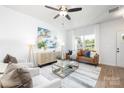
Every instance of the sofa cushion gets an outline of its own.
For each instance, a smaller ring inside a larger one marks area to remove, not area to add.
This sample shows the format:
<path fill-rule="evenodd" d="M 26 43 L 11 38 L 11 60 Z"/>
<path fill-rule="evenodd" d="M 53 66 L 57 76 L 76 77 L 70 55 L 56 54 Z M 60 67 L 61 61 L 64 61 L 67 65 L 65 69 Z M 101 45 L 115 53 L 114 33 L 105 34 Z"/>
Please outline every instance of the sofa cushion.
<path fill-rule="evenodd" d="M 31 76 L 32 77 L 36 76 L 40 74 L 40 68 L 38 67 L 34 67 L 36 68 L 25 68 L 28 72 L 29 70 L 29 72 Z"/>
<path fill-rule="evenodd" d="M 4 74 L 6 74 L 17 68 L 17 66 L 11 63 L 8 63 L 6 69 L 5 68 Z"/>
<path fill-rule="evenodd" d="M 86 52 L 82 49 L 80 49 L 81 55 L 82 56 L 84 56 L 84 52 Z"/>
<path fill-rule="evenodd" d="M 4 63 L 10 63 L 8 62 L 17 63 L 17 59 L 14 57 L 8 54 L 7 54 L 4 59 Z"/>
<path fill-rule="evenodd" d="M 95 51 L 91 51 L 90 53 L 90 57 L 93 58 L 94 58 L 94 57 L 97 53 Z"/>
<path fill-rule="evenodd" d="M 0 88 L 2 88 L 2 84 L 0 80 Z"/>
<path fill-rule="evenodd" d="M 85 52 L 84 50 L 84 56 L 86 57 L 90 57 L 90 51 L 86 50 Z"/>
<path fill-rule="evenodd" d="M 33 88 L 60 88 L 61 86 L 61 79 L 57 78 L 52 80 L 49 80 L 45 77 L 41 75 L 37 75 L 39 76 L 36 76 L 32 78 L 33 84 Z"/>
<path fill-rule="evenodd" d="M 3 88 L 18 88 L 16 87 L 24 88 L 28 88 L 32 87 L 32 80 L 29 72 L 23 68 L 19 68 L 13 64 L 9 64 L 6 71 L 2 77 L 0 79 L 1 83 Z"/>
<path fill-rule="evenodd" d="M 30 62 L 19 62 L 15 65 L 17 65 L 23 68 L 31 68 L 35 67 L 33 62 L 28 63 Z"/>
<path fill-rule="evenodd" d="M 0 74 L 3 74 L 6 69 L 8 65 L 7 63 L 0 63 Z"/>
<path fill-rule="evenodd" d="M 83 56 L 80 56 L 78 59 L 79 61 L 84 62 L 92 63 L 94 60 L 95 59 Z"/>
<path fill-rule="evenodd" d="M 33 85 L 33 87 L 38 87 L 40 85 L 42 87 L 48 84 L 49 84 L 50 81 L 43 76 L 42 75 L 39 75 L 32 77 Z"/>

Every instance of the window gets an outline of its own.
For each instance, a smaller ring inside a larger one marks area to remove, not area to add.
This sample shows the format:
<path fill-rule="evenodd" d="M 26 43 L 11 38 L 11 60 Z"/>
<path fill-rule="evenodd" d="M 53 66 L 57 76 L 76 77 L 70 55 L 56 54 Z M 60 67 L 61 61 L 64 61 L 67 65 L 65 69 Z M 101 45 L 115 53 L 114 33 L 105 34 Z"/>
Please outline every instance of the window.
<path fill-rule="evenodd" d="M 88 50 L 94 50 L 95 48 L 95 35 L 93 34 L 89 35 L 84 35 L 76 37 L 75 40 L 76 44 L 75 42 L 76 48 L 77 49 L 81 49 L 82 48 Z"/>
<path fill-rule="evenodd" d="M 94 50 L 95 48 L 95 35 L 85 35 L 84 37 L 84 41 L 85 49 L 88 50 Z"/>

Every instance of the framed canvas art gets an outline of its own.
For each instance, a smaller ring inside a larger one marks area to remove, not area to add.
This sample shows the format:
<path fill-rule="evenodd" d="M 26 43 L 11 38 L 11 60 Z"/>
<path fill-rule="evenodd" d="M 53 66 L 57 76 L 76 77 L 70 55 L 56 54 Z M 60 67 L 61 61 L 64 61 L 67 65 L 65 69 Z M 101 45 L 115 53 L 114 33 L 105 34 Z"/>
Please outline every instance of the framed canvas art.
<path fill-rule="evenodd" d="M 57 37 L 56 36 L 52 36 L 51 31 L 50 31 L 47 29 L 40 27 L 38 27 L 37 30 L 38 35 L 37 36 L 37 44 L 38 48 L 56 48 L 57 46 Z"/>

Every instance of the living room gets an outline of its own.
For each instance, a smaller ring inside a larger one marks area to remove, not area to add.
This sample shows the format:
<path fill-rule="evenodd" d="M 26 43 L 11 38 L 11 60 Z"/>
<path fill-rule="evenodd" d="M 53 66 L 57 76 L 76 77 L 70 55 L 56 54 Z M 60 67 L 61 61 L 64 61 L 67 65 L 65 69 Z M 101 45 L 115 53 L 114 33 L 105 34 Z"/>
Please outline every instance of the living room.
<path fill-rule="evenodd" d="M 0 18 L 0 45 L 1 43 L 0 52 L 0 61 L 1 59 L 0 67 L 2 72 L 0 72 L 0 86 L 4 88 L 9 88 L 13 87 L 15 88 L 20 87 L 25 88 L 23 87 L 45 88 L 45 87 L 50 88 L 96 88 L 98 87 L 103 88 L 107 87 L 108 88 L 124 88 L 123 81 L 123 74 L 124 68 L 122 43 L 124 39 L 123 29 L 124 31 L 124 23 L 123 14 L 124 6 L 120 5 L 74 5 L 76 6 L 70 5 L 53 5 L 55 6 L 47 5 L 1 5 L 0 8 L 1 13 Z M 26 68 L 27 73 L 28 74 L 24 76 L 32 76 L 30 77 L 25 77 L 31 79 L 28 83 L 30 84 L 19 85 L 18 81 L 14 81 L 18 84 L 14 84 L 9 77 L 12 73 L 12 71 L 16 71 L 18 66 L 22 68 Z M 60 15 L 62 10 L 60 9 L 64 9 L 68 14 L 64 15 Z M 9 71 L 7 70 L 11 68 L 15 70 Z M 58 13 L 59 13 L 59 17 L 55 17 Z M 72 10 L 76 11 L 75 13 L 72 13 Z M 73 9 L 77 8 L 79 10 L 73 10 Z M 69 17 L 65 16 L 69 14 Z"/>

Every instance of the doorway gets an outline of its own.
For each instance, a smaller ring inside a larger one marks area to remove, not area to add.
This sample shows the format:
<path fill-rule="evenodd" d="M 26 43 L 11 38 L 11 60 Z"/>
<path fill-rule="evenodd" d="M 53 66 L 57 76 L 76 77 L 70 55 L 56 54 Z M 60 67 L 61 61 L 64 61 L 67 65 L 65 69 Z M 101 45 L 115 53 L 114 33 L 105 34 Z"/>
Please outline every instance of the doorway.
<path fill-rule="evenodd" d="M 116 46 L 117 50 L 116 48 L 116 54 L 117 58 L 116 63 L 117 66 L 124 67 L 124 30 L 123 32 L 121 31 L 122 32 L 117 32 L 117 48 Z"/>

